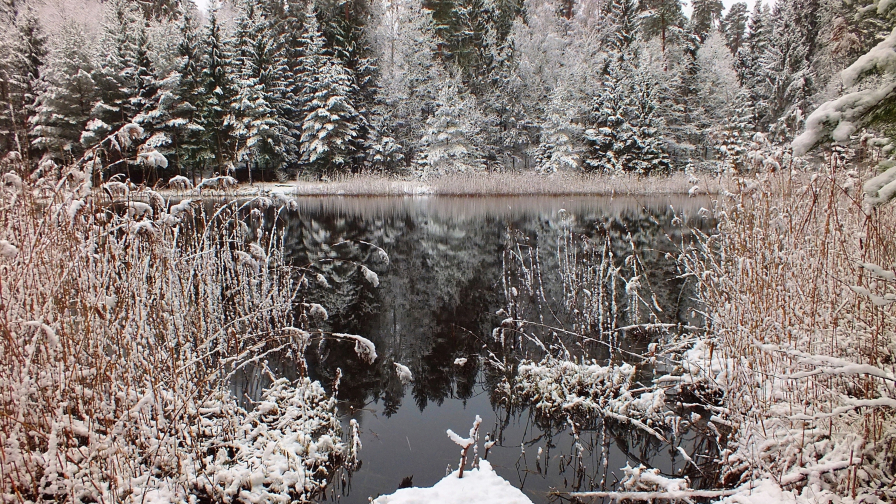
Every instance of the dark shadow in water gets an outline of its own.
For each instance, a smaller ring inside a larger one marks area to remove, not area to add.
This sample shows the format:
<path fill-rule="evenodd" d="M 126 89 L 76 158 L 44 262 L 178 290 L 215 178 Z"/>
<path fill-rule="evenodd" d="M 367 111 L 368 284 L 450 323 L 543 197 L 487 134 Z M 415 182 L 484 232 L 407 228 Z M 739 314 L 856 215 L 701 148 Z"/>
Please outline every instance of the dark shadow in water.
<path fill-rule="evenodd" d="M 689 226 L 710 230 L 714 224 L 697 217 L 708 201 L 683 198 L 513 198 L 300 198 L 296 212 L 265 211 L 265 224 L 283 226 L 287 261 L 304 269 L 308 285 L 302 302 L 322 304 L 330 317 L 317 326 L 325 333 L 361 334 L 376 343 L 378 358 L 372 365 L 360 362 L 350 343 L 325 337 L 316 339 L 307 357 L 310 376 L 332 388 L 341 369 L 338 394 L 346 420 L 357 419 L 363 430 L 362 467 L 332 490 L 332 499 L 348 503 L 367 503 L 369 498 L 395 491 L 403 478 L 412 475 L 415 486 L 431 486 L 458 464 L 459 450 L 445 435 L 446 428 L 465 434 L 477 414 L 483 417 L 482 433 L 498 441 L 488 456 L 498 473 L 538 502 L 546 502 L 551 488 L 568 491 L 613 488 L 625 464 L 655 466 L 667 475 L 688 474 L 696 488 L 702 483 L 698 469 L 682 461 L 677 449 L 627 425 L 599 421 L 579 427 L 577 440 L 565 421 L 538 423 L 527 410 L 509 411 L 496 402 L 495 390 L 504 374 L 488 361 L 512 364 L 523 358 L 538 359 L 549 353 L 598 359 L 602 362 L 641 361 L 638 356 L 665 333 L 635 329 L 611 332 L 615 328 L 648 323 L 699 325 L 688 284 L 678 277 L 674 258 L 680 245 L 691 240 Z M 238 375 L 233 388 L 240 396 L 256 397 L 267 383 L 261 372 Z M 674 442 L 690 453 L 712 456 L 711 444 L 694 430 Z M 268 362 L 276 374 L 294 377 L 300 368 L 292 361 Z M 521 330 L 498 333 L 508 318 L 531 322 Z M 405 364 L 415 377 L 408 385 L 400 381 L 393 363 Z M 626 293 L 626 281 L 638 275 L 640 300 Z M 654 368 L 641 366 L 638 379 L 649 383 Z M 617 274 L 600 273 L 600 265 L 615 265 Z M 379 285 L 374 286 L 364 267 L 377 274 Z M 672 223 L 677 211 L 684 223 Z"/>

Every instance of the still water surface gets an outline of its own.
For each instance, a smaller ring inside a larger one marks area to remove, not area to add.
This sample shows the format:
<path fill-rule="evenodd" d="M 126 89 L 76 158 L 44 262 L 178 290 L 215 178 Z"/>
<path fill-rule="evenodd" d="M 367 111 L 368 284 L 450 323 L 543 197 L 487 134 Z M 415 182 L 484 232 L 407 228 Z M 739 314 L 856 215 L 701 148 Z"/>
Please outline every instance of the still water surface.
<path fill-rule="evenodd" d="M 446 428 L 465 435 L 477 414 L 484 418 L 480 433 L 498 441 L 487 457 L 498 473 L 538 503 L 549 501 L 548 491 L 613 489 L 625 464 L 655 466 L 667 475 L 687 474 L 699 488 L 701 473 L 678 456 L 679 445 L 692 454 L 710 454 L 709 441 L 695 433 L 682 436 L 670 446 L 625 425 L 598 422 L 580 427 L 577 441 L 565 419 L 537 419 L 526 409 L 504 407 L 494 392 L 503 375 L 494 362 L 515 362 L 522 358 L 538 360 L 546 353 L 598 359 L 602 363 L 628 361 L 666 335 L 653 331 L 617 328 L 647 323 L 699 325 L 689 285 L 678 276 L 674 258 L 682 245 L 693 239 L 691 228 L 709 231 L 714 224 L 699 217 L 706 200 L 683 198 L 536 197 L 470 198 L 300 198 L 297 211 L 280 214 L 279 223 L 285 230 L 286 254 L 293 265 L 306 267 L 310 282 L 303 302 L 322 304 L 330 313 L 321 330 L 364 335 L 376 344 L 378 359 L 370 366 L 356 358 L 351 345 L 324 339 L 308 357 L 310 375 L 332 388 L 341 369 L 338 393 L 346 424 L 354 418 L 362 425 L 362 466 L 349 477 L 335 482 L 329 499 L 347 503 L 368 503 L 368 497 L 394 492 L 403 478 L 413 476 L 414 486 L 431 486 L 458 464 L 459 448 L 446 437 Z M 519 341 L 498 343 L 495 330 L 508 318 L 532 321 Z M 265 384 L 256 374 L 235 382 L 236 393 L 253 398 Z M 298 366 L 287 361 L 272 364 L 284 375 L 295 375 Z M 402 384 L 393 363 L 409 367 L 414 379 Z M 641 365 L 638 379 L 648 384 L 656 370 Z M 637 276 L 637 298 L 624 287 Z M 378 286 L 365 274 L 362 266 L 376 273 Z M 603 293 L 603 302 L 594 302 L 597 288 Z"/>

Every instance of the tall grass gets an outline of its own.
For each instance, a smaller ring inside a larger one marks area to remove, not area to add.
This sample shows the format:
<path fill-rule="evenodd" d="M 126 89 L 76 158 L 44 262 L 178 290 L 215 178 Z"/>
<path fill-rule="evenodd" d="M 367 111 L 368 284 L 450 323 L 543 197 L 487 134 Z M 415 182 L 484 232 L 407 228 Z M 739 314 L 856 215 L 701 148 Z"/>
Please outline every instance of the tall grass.
<path fill-rule="evenodd" d="M 40 190 L 9 173 L 0 189 L 0 239 L 9 243 L 0 259 L 0 501 L 118 502 L 147 500 L 150 491 L 169 498 L 188 496 L 216 500 L 256 485 L 236 478 L 223 483 L 213 475 L 240 463 L 243 428 L 257 426 L 264 420 L 239 408 L 229 394 L 230 375 L 249 363 L 263 364 L 266 354 L 287 350 L 300 359 L 308 340 L 294 311 L 298 280 L 283 262 L 278 235 L 250 233 L 243 220 L 263 215 L 231 202 L 208 215 L 197 205 L 174 217 L 162 206 L 139 218 L 127 201 L 103 205 L 82 186 L 69 188 L 65 178 L 55 186 L 43 182 Z M 323 394 L 321 388 L 287 389 L 281 383 L 271 403 L 287 405 L 293 396 Z M 281 490 L 299 501 L 318 493 L 327 482 L 309 479 L 304 488 Z M 332 466 L 343 453 L 334 448 L 306 466 L 310 471 Z M 339 433 L 332 416 L 316 422 L 317 433 Z M 334 411 L 334 404 L 325 403 L 319 412 Z"/>
<path fill-rule="evenodd" d="M 787 489 L 807 489 L 819 498 L 827 493 L 854 497 L 861 492 L 891 501 L 894 497 L 896 440 L 894 366 L 896 324 L 891 299 L 896 290 L 896 209 L 892 205 L 875 208 L 864 207 L 856 176 L 835 154 L 820 172 L 783 171 L 740 181 L 717 201 L 714 212 L 720 223 L 718 234 L 703 237 L 700 246 L 681 256 L 687 274 L 696 279 L 708 322 L 707 337 L 685 357 L 686 378 L 700 382 L 695 391 L 722 391 L 723 397 L 711 410 L 722 439 L 728 433 L 724 480 L 729 485 L 768 477 Z"/>

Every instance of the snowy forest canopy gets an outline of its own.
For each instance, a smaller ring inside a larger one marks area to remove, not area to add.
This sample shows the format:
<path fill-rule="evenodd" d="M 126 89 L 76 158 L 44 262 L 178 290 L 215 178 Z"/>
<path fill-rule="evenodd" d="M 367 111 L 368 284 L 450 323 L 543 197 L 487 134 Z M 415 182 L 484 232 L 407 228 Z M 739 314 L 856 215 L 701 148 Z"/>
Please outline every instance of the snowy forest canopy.
<path fill-rule="evenodd" d="M 840 71 L 896 41 L 892 0 L 779 0 L 773 5 L 736 3 L 726 11 L 720 0 L 693 0 L 693 14 L 687 19 L 680 0 L 231 0 L 203 14 L 188 0 L 115 0 L 103 1 L 3 0 L 0 71 L 0 153 L 19 152 L 39 174 L 85 158 L 107 176 L 133 170 L 152 181 L 182 173 L 221 173 L 248 168 L 287 176 L 369 170 L 426 175 L 460 171 L 533 169 L 544 173 L 560 170 L 646 173 L 699 166 L 715 170 L 743 168 L 756 145 L 785 145 L 803 130 L 808 115 L 820 105 L 868 88 L 877 99 L 874 110 L 856 122 L 891 133 L 896 57 L 874 59 L 870 79 L 842 78 Z M 814 126 L 827 127 L 841 117 L 828 114 Z"/>

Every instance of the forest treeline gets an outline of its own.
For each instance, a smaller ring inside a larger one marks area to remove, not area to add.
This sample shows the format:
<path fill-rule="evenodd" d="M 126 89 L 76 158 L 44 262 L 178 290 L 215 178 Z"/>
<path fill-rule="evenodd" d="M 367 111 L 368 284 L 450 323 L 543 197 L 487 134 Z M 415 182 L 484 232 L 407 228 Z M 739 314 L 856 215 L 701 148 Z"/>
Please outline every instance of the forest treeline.
<path fill-rule="evenodd" d="M 190 0 L 111 0 L 105 1 L 2 0 L 2 36 L 0 55 L 0 152 L 23 157 L 39 176 L 74 162 L 88 163 L 102 179 L 121 172 L 149 182 L 179 174 L 243 173 L 246 177 L 316 175 L 373 170 L 424 175 L 483 170 L 589 171 L 646 173 L 693 167 L 735 171 L 749 165 L 749 150 L 790 142 L 802 129 L 809 112 L 846 91 L 838 73 L 887 38 L 894 26 L 875 0 L 778 0 L 774 5 L 737 3 L 725 10 L 720 0 L 694 0 L 689 19 L 678 0 L 228 0 L 201 13 Z"/>

